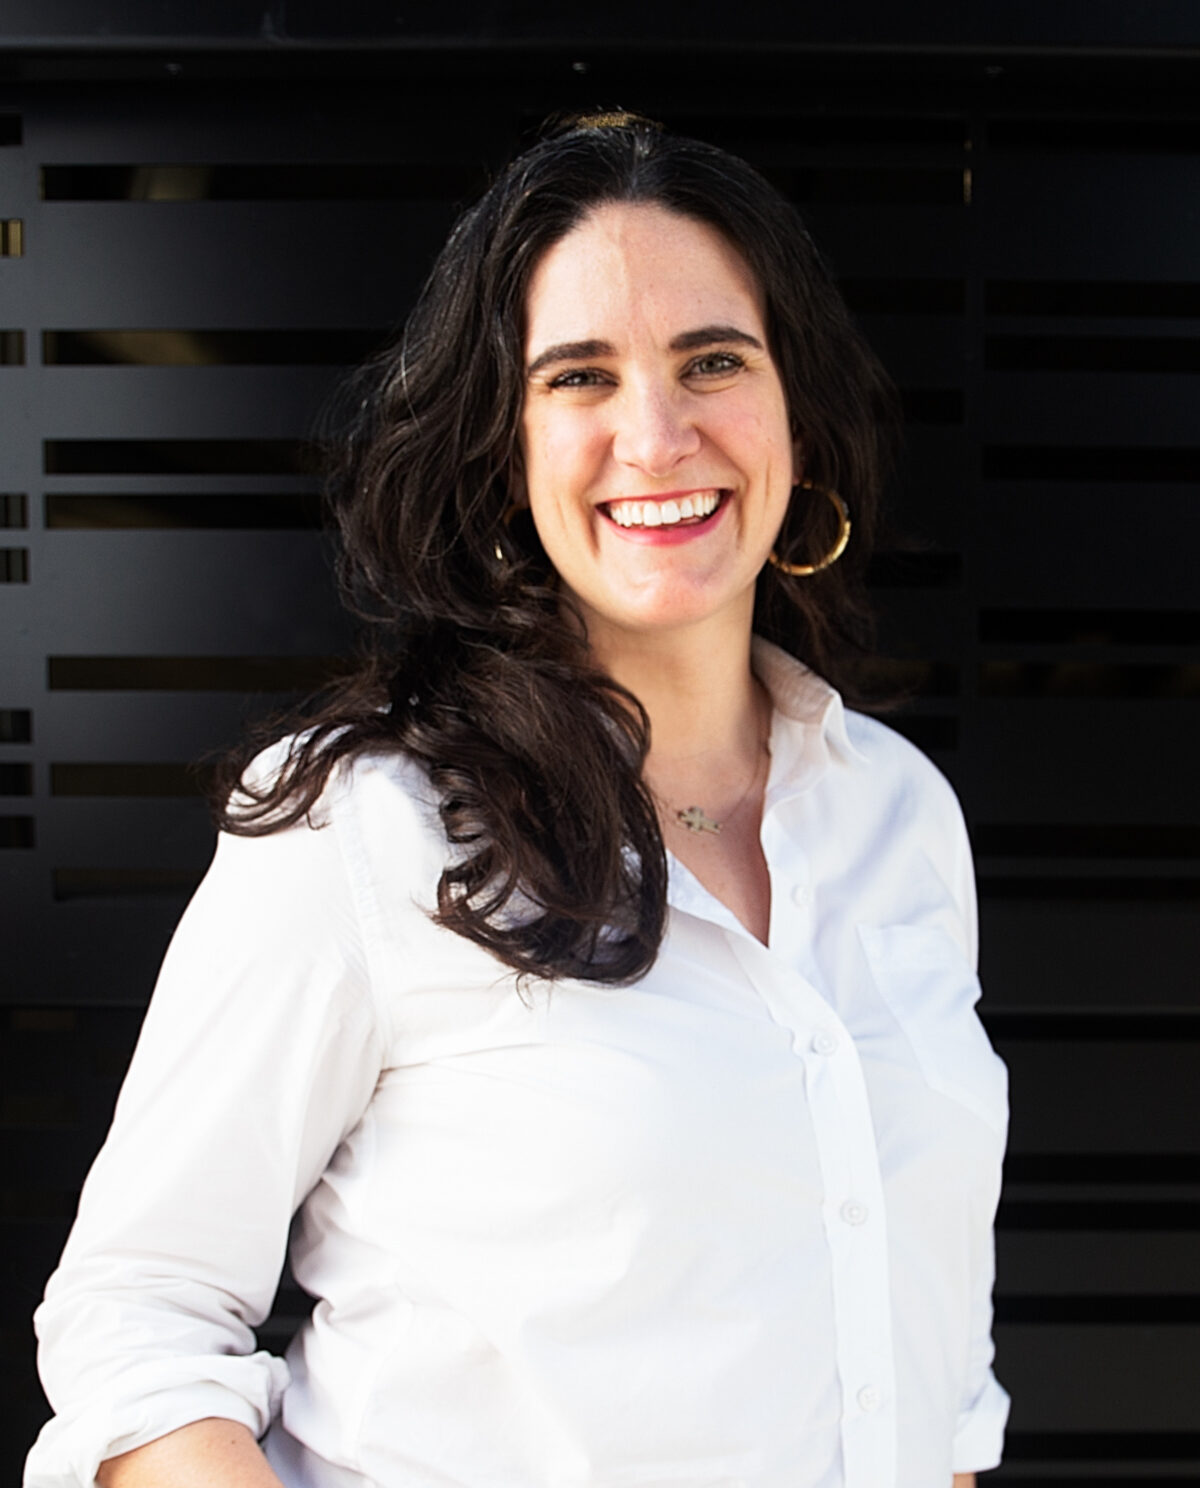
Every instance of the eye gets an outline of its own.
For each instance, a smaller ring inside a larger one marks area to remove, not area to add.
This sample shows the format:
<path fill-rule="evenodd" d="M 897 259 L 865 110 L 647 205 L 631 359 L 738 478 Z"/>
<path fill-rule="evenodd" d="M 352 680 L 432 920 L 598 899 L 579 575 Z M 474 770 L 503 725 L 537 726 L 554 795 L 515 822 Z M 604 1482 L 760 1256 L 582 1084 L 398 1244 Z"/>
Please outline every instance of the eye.
<path fill-rule="evenodd" d="M 588 388 L 602 385 L 608 379 L 596 368 L 571 368 L 558 373 L 548 380 L 547 386 L 554 389 L 562 388 L 567 389 Z"/>
<path fill-rule="evenodd" d="M 712 378 L 726 376 L 739 370 L 745 366 L 744 358 L 733 352 L 721 350 L 705 353 L 688 364 L 687 375 Z"/>

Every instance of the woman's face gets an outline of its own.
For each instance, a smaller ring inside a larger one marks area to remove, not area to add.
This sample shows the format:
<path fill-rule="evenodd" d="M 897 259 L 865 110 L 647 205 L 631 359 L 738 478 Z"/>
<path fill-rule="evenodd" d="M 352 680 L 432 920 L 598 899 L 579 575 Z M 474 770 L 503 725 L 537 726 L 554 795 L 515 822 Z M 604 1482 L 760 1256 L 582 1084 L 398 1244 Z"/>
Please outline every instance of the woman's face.
<path fill-rule="evenodd" d="M 545 253 L 532 275 L 527 302 L 526 384 L 521 433 L 528 501 L 541 542 L 560 577 L 578 601 L 595 644 L 601 628 L 640 633 L 711 623 L 749 627 L 756 580 L 776 537 L 800 469 L 781 380 L 768 350 L 760 291 L 740 254 L 715 229 L 657 205 L 603 205 Z"/>

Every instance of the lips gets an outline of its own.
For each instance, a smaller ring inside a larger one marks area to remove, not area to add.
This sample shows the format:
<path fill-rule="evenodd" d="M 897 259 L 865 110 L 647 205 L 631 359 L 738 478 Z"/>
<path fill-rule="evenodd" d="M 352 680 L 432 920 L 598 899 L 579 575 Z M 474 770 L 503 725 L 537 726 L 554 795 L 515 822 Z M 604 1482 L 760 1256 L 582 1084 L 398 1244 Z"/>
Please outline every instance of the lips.
<path fill-rule="evenodd" d="M 605 515 L 618 526 L 624 528 L 647 528 L 698 525 L 710 518 L 720 505 L 726 493 L 715 490 L 704 490 L 664 499 L 634 499 L 606 503 L 601 508 Z"/>

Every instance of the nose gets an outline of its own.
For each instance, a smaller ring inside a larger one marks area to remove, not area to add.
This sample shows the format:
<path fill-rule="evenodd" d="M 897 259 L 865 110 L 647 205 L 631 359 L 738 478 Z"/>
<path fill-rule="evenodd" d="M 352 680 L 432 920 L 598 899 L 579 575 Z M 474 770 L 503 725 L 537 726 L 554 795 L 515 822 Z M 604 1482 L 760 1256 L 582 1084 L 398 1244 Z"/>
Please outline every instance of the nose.
<path fill-rule="evenodd" d="M 696 453 L 701 446 L 701 436 L 689 409 L 687 395 L 676 388 L 640 381 L 627 387 L 614 410 L 617 415 L 613 438 L 613 454 L 619 462 L 653 477 L 665 477 L 683 460 Z"/>

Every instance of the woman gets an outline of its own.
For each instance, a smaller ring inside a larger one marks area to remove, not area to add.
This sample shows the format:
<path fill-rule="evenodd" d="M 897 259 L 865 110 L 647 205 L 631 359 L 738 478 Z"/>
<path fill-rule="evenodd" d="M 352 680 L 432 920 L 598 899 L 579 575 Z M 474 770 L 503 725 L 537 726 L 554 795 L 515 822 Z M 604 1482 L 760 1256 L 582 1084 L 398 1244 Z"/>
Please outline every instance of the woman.
<path fill-rule="evenodd" d="M 46 1385 L 60 1412 L 31 1455 L 28 1488 L 64 1484 L 460 1488 L 917 1488 L 964 1483 L 997 1461 L 1007 1399 L 990 1374 L 991 1237 L 1005 1122 L 1004 1075 L 975 1017 L 972 867 L 957 804 L 934 768 L 892 732 L 841 705 L 865 631 L 862 576 L 892 428 L 893 397 L 790 208 L 744 163 L 624 114 L 582 120 L 521 156 L 456 227 L 399 347 L 370 372 L 336 482 L 347 593 L 376 628 L 370 659 L 309 728 L 260 757 L 227 804 L 216 861 L 173 941 L 113 1126 L 39 1317 Z M 255 1352 L 251 1328 L 268 1312 L 293 1218 L 289 1259 L 317 1306 L 284 1363 Z M 807 666 L 762 637 L 788 638 Z"/>

